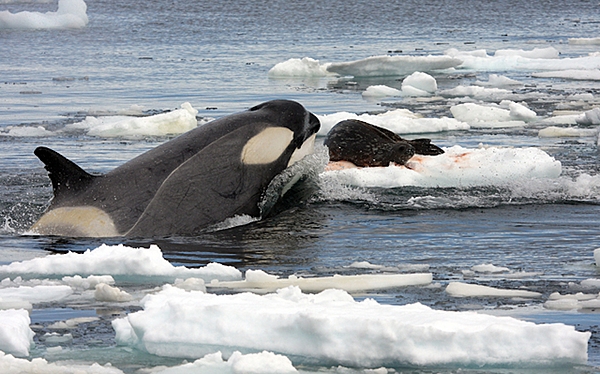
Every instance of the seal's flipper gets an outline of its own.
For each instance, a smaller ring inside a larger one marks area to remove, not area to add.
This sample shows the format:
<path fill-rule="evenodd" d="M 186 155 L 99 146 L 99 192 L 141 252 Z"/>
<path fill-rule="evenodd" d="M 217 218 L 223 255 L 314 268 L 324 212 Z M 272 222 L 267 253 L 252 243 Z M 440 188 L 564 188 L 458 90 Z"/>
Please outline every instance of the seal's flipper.
<path fill-rule="evenodd" d="M 92 181 L 96 177 L 88 173 L 74 163 L 55 151 L 46 147 L 39 147 L 35 149 L 34 154 L 45 164 L 45 168 L 49 173 L 53 188 L 54 196 L 54 203 L 61 199 L 65 198 L 66 195 L 83 191 Z"/>
<path fill-rule="evenodd" d="M 278 147 L 277 155 L 270 152 L 269 147 L 264 147 L 261 158 L 252 157 L 248 148 L 254 146 L 261 147 L 264 143 L 254 141 L 264 134 L 266 138 L 272 136 L 274 127 L 267 127 L 261 131 L 258 127 L 266 127 L 248 125 L 230 133 L 203 149 L 174 170 L 163 183 L 152 200 L 136 223 L 126 235 L 132 237 L 151 237 L 164 236 L 174 233 L 193 234 L 210 225 L 216 224 L 236 215 L 247 215 L 257 217 L 260 213 L 257 202 L 273 177 L 286 167 L 289 156 L 281 157 L 286 152 L 291 154 L 292 150 L 287 147 Z M 265 153 L 272 155 L 264 158 Z"/>

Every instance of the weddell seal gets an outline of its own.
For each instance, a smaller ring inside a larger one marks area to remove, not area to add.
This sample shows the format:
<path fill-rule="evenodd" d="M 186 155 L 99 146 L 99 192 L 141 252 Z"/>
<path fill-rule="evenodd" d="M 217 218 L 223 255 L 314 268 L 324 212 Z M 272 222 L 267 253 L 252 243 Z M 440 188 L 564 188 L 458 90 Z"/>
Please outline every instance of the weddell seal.
<path fill-rule="evenodd" d="M 259 203 L 271 181 L 286 168 L 313 151 L 314 140 L 321 122 L 296 101 L 276 100 L 258 105 L 246 111 L 221 118 L 183 134 L 129 161 L 104 175 L 89 174 L 67 158 L 46 147 L 38 147 L 34 153 L 45 165 L 52 183 L 54 196 L 48 209 L 31 228 L 31 232 L 43 235 L 86 237 L 128 236 L 133 237 L 159 237 L 171 235 L 190 235 L 237 215 L 261 216 Z"/>
<path fill-rule="evenodd" d="M 337 123 L 328 133 L 324 143 L 328 148 L 330 162 L 347 162 L 359 167 L 383 167 L 388 166 L 392 163 L 398 165 L 404 165 L 414 154 L 427 155 L 437 155 L 445 153 L 442 149 L 431 143 L 430 139 L 423 139 L 407 140 L 388 130 L 359 120 L 350 119 Z"/>

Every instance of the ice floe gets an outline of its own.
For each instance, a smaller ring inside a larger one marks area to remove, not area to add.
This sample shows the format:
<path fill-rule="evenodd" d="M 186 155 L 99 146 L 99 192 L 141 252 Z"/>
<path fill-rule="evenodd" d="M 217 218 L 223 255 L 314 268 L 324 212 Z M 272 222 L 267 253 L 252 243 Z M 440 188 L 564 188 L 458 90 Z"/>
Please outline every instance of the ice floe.
<path fill-rule="evenodd" d="M 569 38 L 568 41 L 569 44 L 584 45 L 600 45 L 600 37 L 594 37 L 592 38 Z"/>
<path fill-rule="evenodd" d="M 356 119 L 364 121 L 374 125 L 382 127 L 399 134 L 432 133 L 436 132 L 460 130 L 465 130 L 471 128 L 468 124 L 457 120 L 453 118 L 441 117 L 443 118 L 425 118 L 406 109 L 396 109 L 379 114 L 358 114 L 346 112 L 340 112 L 323 115 L 317 115 L 321 123 L 321 127 L 318 134 L 323 136 L 327 134 L 331 128 L 341 121 L 349 119 Z"/>
<path fill-rule="evenodd" d="M 336 74 L 328 72 L 327 69 L 328 64 L 320 64 L 319 60 L 316 60 L 309 57 L 305 57 L 301 59 L 293 58 L 277 64 L 270 69 L 267 75 L 272 78 L 285 77 L 323 77 Z"/>
<path fill-rule="evenodd" d="M 600 308 L 600 294 L 586 294 L 581 292 L 574 294 L 567 294 L 563 295 L 558 292 L 554 292 L 549 296 L 548 300 L 544 303 L 544 307 L 548 309 L 559 310 L 592 309 L 596 309 Z"/>
<path fill-rule="evenodd" d="M 59 301 L 68 297 L 73 294 L 73 290 L 70 286 L 64 285 L 40 285 L 35 287 L 26 286 L 22 286 L 15 288 L 6 288 L 0 289 L 0 303 L 8 301 L 25 301 L 33 304 L 45 302 Z"/>
<path fill-rule="evenodd" d="M 474 83 L 475 85 L 493 87 L 499 88 L 506 87 L 513 87 L 517 86 L 518 87 L 523 86 L 523 83 L 513 79 L 501 75 L 495 74 L 489 74 L 488 81 L 481 81 L 479 80 Z"/>
<path fill-rule="evenodd" d="M 0 365 L 3 374 L 21 374 L 23 373 L 48 374 L 124 374 L 121 370 L 113 367 L 109 364 L 102 366 L 96 363 L 91 365 L 59 363 L 50 363 L 46 360 L 42 358 L 36 358 L 30 361 L 26 359 L 17 358 L 10 354 L 6 354 L 0 351 Z"/>
<path fill-rule="evenodd" d="M 407 186 L 434 187 L 469 187 L 494 185 L 498 186 L 507 185 L 519 180 L 528 180 L 534 178 L 558 178 L 562 172 L 561 163 L 539 148 L 515 148 L 483 147 L 476 149 L 469 149 L 458 146 L 444 148 L 445 153 L 437 156 L 426 156 L 416 155 L 408 161 L 407 166 L 396 166 L 364 168 L 352 168 L 340 170 L 326 171 L 321 174 L 322 178 L 333 178 L 343 184 L 362 187 L 385 187 L 389 188 Z"/>
<path fill-rule="evenodd" d="M 307 278 L 292 276 L 285 278 L 280 278 L 274 275 L 268 274 L 261 270 L 246 270 L 244 281 L 216 282 L 212 282 L 206 286 L 209 288 L 222 288 L 248 290 L 262 293 L 271 292 L 281 288 L 292 286 L 296 286 L 305 292 L 320 292 L 330 288 L 340 289 L 349 292 L 386 289 L 405 286 L 426 285 L 432 283 L 432 273 L 392 274 L 372 274 L 350 275 L 335 275 L 331 277 L 319 277 Z"/>
<path fill-rule="evenodd" d="M 536 72 L 532 74 L 533 77 L 540 78 L 556 78 L 576 80 L 587 80 L 596 81 L 600 80 L 600 69 L 578 70 L 571 69 L 569 70 L 552 71 L 542 72 Z"/>
<path fill-rule="evenodd" d="M 58 10 L 55 12 L 45 12 L 47 13 L 25 11 L 19 12 L 14 14 L 8 11 L 0 11 L 0 29 L 64 29 L 81 28 L 86 26 L 88 22 L 87 11 L 87 4 L 82 0 L 58 0 Z"/>
<path fill-rule="evenodd" d="M 600 248 L 598 248 L 594 250 L 594 257 L 596 265 L 600 267 Z"/>
<path fill-rule="evenodd" d="M 534 298 L 538 298 L 543 295 L 540 293 L 526 290 L 504 289 L 481 285 L 456 282 L 450 282 L 446 288 L 446 292 L 450 295 L 456 297 L 507 297 Z"/>
<path fill-rule="evenodd" d="M 538 136 L 543 138 L 564 137 L 593 137 L 598 135 L 598 129 L 587 129 L 575 127 L 564 127 L 550 126 L 545 128 L 538 131 Z"/>
<path fill-rule="evenodd" d="M 0 310 L 0 357 L 2 356 L 4 352 L 20 357 L 25 357 L 29 355 L 29 351 L 33 343 L 34 332 L 29 328 L 30 320 L 28 312 L 22 309 Z M 0 358 L 0 366 L 4 374 L 4 367 Z"/>
<path fill-rule="evenodd" d="M 525 105 L 507 100 L 503 100 L 498 104 L 488 104 L 484 105 L 472 103 L 465 103 L 452 106 L 450 110 L 455 119 L 469 124 L 470 126 L 480 128 L 499 128 L 518 127 L 525 126 L 527 122 L 535 120 L 537 116 L 535 112 L 525 106 Z"/>
<path fill-rule="evenodd" d="M 182 266 L 174 266 L 163 258 L 160 248 L 154 244 L 147 248 L 133 248 L 120 244 L 115 246 L 103 245 L 93 250 L 88 250 L 83 253 L 52 254 L 47 256 L 0 266 L 0 274 L 39 275 L 110 275 L 130 278 L 143 277 L 156 277 L 170 279 L 195 277 L 210 281 L 214 279 L 223 280 L 241 280 L 241 272 L 232 267 L 216 263 L 211 263 L 205 266 L 193 269 Z"/>
<path fill-rule="evenodd" d="M 89 136 L 104 137 L 128 137 L 151 136 L 160 136 L 184 133 L 198 126 L 198 122 L 196 118 L 198 111 L 187 102 L 182 104 L 180 109 L 151 116 L 142 117 L 120 116 L 106 116 L 98 117 L 88 116 L 83 121 L 67 125 L 64 131 L 84 130 Z"/>
<path fill-rule="evenodd" d="M 249 353 L 267 350 L 287 355 L 291 358 L 306 358 L 314 362 L 369 368 L 376 368 L 381 366 L 458 364 L 465 365 L 497 365 L 501 364 L 546 365 L 561 363 L 585 363 L 587 358 L 587 343 L 590 332 L 577 332 L 573 327 L 560 324 L 536 324 L 515 319 L 465 312 L 453 312 L 434 310 L 419 303 L 401 306 L 382 305 L 371 299 L 358 302 L 344 291 L 330 289 L 317 294 L 303 294 L 298 287 L 288 287 L 263 296 L 250 293 L 227 295 L 217 295 L 194 291 L 189 292 L 166 285 L 160 293 L 146 296 L 142 301 L 143 310 L 112 322 L 118 344 L 132 346 L 160 356 L 199 358 L 216 349 L 227 351 L 239 350 Z"/>

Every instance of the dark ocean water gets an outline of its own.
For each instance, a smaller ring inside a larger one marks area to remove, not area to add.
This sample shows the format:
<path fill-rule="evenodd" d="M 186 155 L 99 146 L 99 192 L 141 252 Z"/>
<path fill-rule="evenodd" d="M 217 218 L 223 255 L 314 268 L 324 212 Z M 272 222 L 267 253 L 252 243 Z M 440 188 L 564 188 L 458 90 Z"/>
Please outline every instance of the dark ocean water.
<path fill-rule="evenodd" d="M 584 56 L 599 51 L 600 46 L 568 44 L 568 38 L 600 37 L 600 6 L 597 1 L 323 1 L 223 1 L 211 2 L 158 0 L 143 3 L 96 0 L 87 2 L 89 25 L 78 30 L 0 30 L 0 129 L 41 126 L 51 133 L 41 137 L 0 136 L 0 265 L 57 251 L 82 251 L 105 243 L 144 246 L 157 242 L 170 262 L 193 267 L 214 261 L 246 269 L 261 269 L 275 274 L 329 275 L 358 260 L 381 265 L 426 266 L 440 285 L 457 280 L 505 288 L 523 287 L 543 293 L 540 300 L 516 300 L 501 298 L 451 298 L 440 288 L 413 287 L 369 294 L 381 302 L 395 304 L 418 302 L 443 310 L 487 309 L 490 313 L 505 313 L 539 322 L 563 322 L 591 332 L 588 366 L 572 370 L 594 373 L 600 365 L 600 315 L 595 311 L 546 311 L 540 306 L 552 292 L 572 293 L 569 283 L 600 277 L 600 269 L 594 265 L 593 250 L 599 247 L 600 184 L 592 179 L 599 174 L 597 137 L 539 138 L 536 132 L 545 125 L 503 129 L 476 129 L 428 134 L 439 146 L 459 145 L 472 148 L 480 144 L 540 148 L 561 162 L 564 171 L 558 181 L 471 188 L 340 188 L 314 192 L 306 201 L 267 220 L 192 238 L 171 238 L 157 241 L 102 240 L 40 237 L 22 234 L 41 214 L 52 197 L 50 180 L 32 151 L 39 145 L 51 146 L 91 172 L 105 172 L 169 139 L 165 137 L 146 137 L 139 139 L 101 138 L 58 131 L 88 115 L 125 111 L 133 105 L 142 106 L 148 115 L 177 107 L 187 101 L 199 110 L 198 118 L 215 118 L 246 109 L 261 102 L 278 98 L 294 99 L 318 115 L 346 111 L 360 114 L 404 107 L 427 117 L 451 117 L 452 98 L 431 105 L 427 102 L 397 98 L 371 102 L 363 99 L 360 92 L 373 83 L 397 86 L 403 77 L 355 78 L 350 85 L 331 77 L 270 79 L 267 73 L 275 64 L 293 58 L 311 57 L 322 62 L 345 62 L 383 54 L 427 56 L 455 48 L 461 51 L 509 49 L 557 48 L 563 58 Z M 436 76 L 440 89 L 469 84 L 494 72 L 525 83 L 514 94 L 542 117 L 559 110 L 583 111 L 598 106 L 599 82 L 532 78 L 530 70 L 500 70 L 496 71 L 443 73 Z M 96 360 L 129 370 L 128 359 L 140 367 L 176 363 L 167 359 L 140 355 L 132 358 L 116 351 L 108 322 L 105 330 L 83 331 L 70 352 L 45 358 Z M 36 306 L 32 315 L 33 322 L 61 320 L 94 312 L 65 305 Z M 535 274 L 519 279 L 467 277 L 463 271 L 484 263 Z M 0 10 L 55 11 L 56 3 L 0 2 Z M 596 101 L 574 105 L 569 96 L 592 93 Z M 38 341 L 32 356 L 44 356 L 44 342 Z M 576 180 L 581 175 L 592 176 L 589 184 Z M 95 337 L 99 348 L 85 342 Z"/>

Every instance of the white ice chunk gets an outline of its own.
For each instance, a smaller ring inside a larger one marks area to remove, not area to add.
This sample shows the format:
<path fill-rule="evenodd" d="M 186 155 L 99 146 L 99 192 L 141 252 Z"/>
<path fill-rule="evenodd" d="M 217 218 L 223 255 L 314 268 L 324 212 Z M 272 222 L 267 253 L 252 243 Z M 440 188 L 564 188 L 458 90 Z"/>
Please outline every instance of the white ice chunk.
<path fill-rule="evenodd" d="M 427 96 L 433 94 L 437 89 L 437 83 L 435 79 L 431 75 L 421 72 L 414 72 L 403 80 L 402 85 L 402 92 L 407 96 Z"/>
<path fill-rule="evenodd" d="M 293 58 L 277 64 L 270 69 L 267 76 L 274 78 L 297 77 L 324 77 L 334 75 L 336 75 L 327 71 L 327 64 L 320 64 L 319 60 L 316 60 L 309 57 L 305 57 L 301 59 Z"/>
<path fill-rule="evenodd" d="M 325 115 L 317 115 L 321 123 L 321 127 L 318 133 L 320 135 L 326 135 L 338 122 L 349 119 L 357 119 L 389 130 L 398 134 L 432 133 L 446 131 L 465 130 L 470 128 L 468 124 L 452 118 L 424 118 L 406 109 L 397 109 L 374 115 L 366 114 L 358 115 L 354 113 L 345 112 L 341 112 Z"/>
<path fill-rule="evenodd" d="M 121 370 L 113 367 L 109 364 L 102 366 L 96 363 L 89 365 L 70 365 L 66 363 L 48 363 L 44 358 L 36 358 L 30 361 L 25 359 L 16 358 L 12 355 L 0 352 L 0 366 L 2 369 L 2 374 L 21 374 L 25 373 L 30 374 L 113 374 L 124 374 Z"/>
<path fill-rule="evenodd" d="M 503 289 L 480 285 L 455 282 L 450 282 L 445 291 L 452 296 L 457 297 L 512 297 L 535 298 L 542 297 L 541 293 L 525 290 Z"/>
<path fill-rule="evenodd" d="M 488 273 L 500 273 L 509 271 L 509 269 L 505 267 L 499 267 L 492 264 L 482 264 L 480 265 L 476 265 L 472 267 L 471 266 L 471 270 L 475 272 Z"/>
<path fill-rule="evenodd" d="M 116 287 L 112 287 L 109 285 L 104 283 L 100 283 L 95 286 L 94 298 L 99 301 L 116 302 L 124 302 L 133 300 L 133 297 L 127 292 L 123 291 Z"/>
<path fill-rule="evenodd" d="M 594 250 L 594 257 L 596 265 L 600 267 L 600 248 L 598 248 Z"/>
<path fill-rule="evenodd" d="M 592 109 L 585 112 L 583 116 L 579 117 L 577 120 L 578 123 L 584 125 L 600 125 L 600 107 L 599 107 Z"/>
<path fill-rule="evenodd" d="M 269 292 L 290 286 L 295 286 L 306 292 L 319 292 L 331 288 L 339 289 L 351 292 L 385 289 L 414 285 L 429 285 L 432 281 L 432 273 L 392 274 L 373 274 L 351 275 L 335 275 L 331 277 L 323 277 L 305 278 L 294 276 L 283 278 L 268 274 L 261 270 L 248 270 L 246 273 L 246 279 L 242 281 L 232 282 L 213 282 L 206 287 L 227 288 L 249 290 L 256 292 Z"/>
<path fill-rule="evenodd" d="M 72 329 L 76 328 L 79 324 L 93 322 L 97 321 L 101 318 L 97 317 L 79 317 L 75 318 L 69 319 L 65 321 L 59 321 L 47 326 L 48 329 L 54 329 L 59 330 L 68 329 Z"/>
<path fill-rule="evenodd" d="M 530 180 L 534 178 L 556 178 L 560 176 L 562 168 L 561 163 L 539 148 L 507 148 L 493 147 L 474 149 L 468 149 L 458 146 L 454 146 L 450 148 L 444 148 L 445 154 L 434 156 L 415 155 L 407 163 L 407 167 L 393 165 L 385 167 L 352 168 L 340 170 L 326 171 L 320 175 L 323 180 L 334 179 L 343 184 L 361 187 L 383 187 L 390 188 L 406 186 L 435 187 L 464 187 L 487 186 L 501 186 L 508 185 L 517 181 Z"/>
<path fill-rule="evenodd" d="M 548 309 L 562 310 L 585 309 L 594 309 L 600 307 L 600 294 L 586 294 L 582 293 L 562 295 L 556 291 L 550 295 L 548 300 L 544 303 L 544 307 Z"/>
<path fill-rule="evenodd" d="M 584 45 L 600 45 L 600 37 L 595 37 L 593 38 L 569 38 L 568 41 L 569 44 Z"/>
<path fill-rule="evenodd" d="M 58 10 L 55 12 L 48 12 L 44 13 L 24 11 L 20 12 L 14 14 L 8 11 L 0 11 L 0 29 L 62 29 L 81 28 L 86 26 L 88 22 L 87 11 L 87 4 L 82 0 L 58 0 Z"/>
<path fill-rule="evenodd" d="M 439 95 L 447 97 L 472 97 L 479 100 L 499 100 L 513 94 L 511 90 L 499 88 L 490 88 L 478 86 L 462 86 L 462 85 L 451 89 L 443 90 L 438 92 Z"/>
<path fill-rule="evenodd" d="M 49 136 L 53 134 L 52 132 L 47 130 L 41 126 L 7 126 L 7 127 L 0 129 L 0 136 L 23 137 L 44 137 Z"/>
<path fill-rule="evenodd" d="M 403 91 L 384 85 L 375 85 L 373 86 L 369 86 L 362 94 L 363 97 L 368 98 L 377 98 L 386 97 L 401 96 Z"/>
<path fill-rule="evenodd" d="M 535 59 L 559 59 L 559 52 L 553 47 L 548 47 L 546 48 L 536 48 L 532 50 L 523 50 L 521 49 L 517 50 L 509 49 L 499 50 L 495 51 L 494 56 L 517 56 Z"/>
<path fill-rule="evenodd" d="M 523 86 L 523 83 L 518 81 L 501 75 L 495 74 L 490 74 L 487 82 L 481 81 L 477 81 L 473 84 L 481 86 L 497 87 L 498 88 L 516 86 Z"/>
<path fill-rule="evenodd" d="M 347 292 L 332 289 L 316 294 L 304 294 L 296 287 L 281 289 L 277 293 L 261 296 L 250 293 L 219 295 L 184 290 L 166 286 L 160 293 L 146 296 L 142 302 L 144 309 L 113 322 L 118 344 L 131 345 L 160 356 L 185 357 L 203 357 L 207 350 L 221 347 L 260 352 L 266 350 L 325 364 L 372 368 L 384 366 L 419 365 L 501 365 L 510 364 L 543 365 L 563 363 L 585 363 L 587 359 L 587 343 L 591 333 L 576 331 L 573 327 L 560 324 L 536 324 L 507 317 L 500 317 L 469 312 L 454 312 L 435 310 L 420 304 L 402 305 L 382 305 L 371 299 L 357 302 Z"/>
<path fill-rule="evenodd" d="M 197 278 L 188 278 L 184 280 L 180 279 L 176 279 L 174 285 L 174 286 L 188 291 L 193 291 L 191 290 L 206 292 L 206 287 L 205 282 L 203 279 Z"/>
<path fill-rule="evenodd" d="M 327 71 L 336 73 L 342 76 L 353 76 L 357 77 L 376 76 L 398 76 L 409 75 L 415 72 L 429 72 L 437 70 L 442 70 L 458 66 L 462 62 L 460 59 L 449 56 L 389 56 L 373 56 L 360 60 L 348 62 L 332 63 L 327 66 Z"/>
<path fill-rule="evenodd" d="M 576 80 L 587 80 L 596 81 L 600 80 L 600 69 L 582 69 L 578 70 L 572 69 L 566 70 L 553 71 L 541 72 L 537 72 L 532 74 L 533 77 L 540 78 L 556 78 Z"/>
<path fill-rule="evenodd" d="M 83 121 L 65 126 L 65 131 L 77 129 L 83 129 L 87 131 L 87 135 L 101 137 L 127 137 L 154 136 L 162 136 L 172 134 L 181 134 L 197 127 L 198 123 L 196 119 L 197 110 L 193 108 L 188 102 L 181 104 L 181 109 L 146 117 L 107 116 L 103 117 L 93 117 L 89 116 Z"/>
<path fill-rule="evenodd" d="M 95 288 L 97 284 L 102 283 L 111 285 L 115 283 L 115 281 L 113 277 L 109 275 L 105 275 L 101 276 L 91 275 L 85 278 L 84 278 L 79 275 L 73 276 L 66 276 L 62 278 L 62 281 L 68 285 L 74 288 L 81 289 L 85 290 Z"/>
<path fill-rule="evenodd" d="M 510 102 L 510 109 L 506 109 L 496 105 L 481 105 L 473 103 L 465 103 L 456 105 L 450 108 L 452 115 L 459 121 L 468 123 L 471 127 L 488 128 L 521 127 L 526 125 L 526 121 L 530 121 L 536 117 L 535 113 L 522 105 L 514 102 Z"/>
<path fill-rule="evenodd" d="M 29 355 L 29 350 L 33 343 L 33 338 L 35 334 L 29 327 L 30 321 L 29 315 L 27 311 L 22 309 L 0 310 L 0 357 L 5 352 L 20 357 L 25 357 Z M 0 359 L 0 368 L 3 368 L 1 361 Z"/>
<path fill-rule="evenodd" d="M 280 355 L 265 351 L 258 353 L 242 354 L 238 351 L 233 352 L 226 362 L 223 359 L 221 351 L 208 354 L 192 363 L 188 363 L 158 371 L 152 371 L 153 374 L 234 374 L 240 373 L 249 374 L 276 374 L 297 373 L 298 371 L 293 366 L 291 361 L 285 356 Z"/>
<path fill-rule="evenodd" d="M 210 263 L 203 267 L 193 269 L 182 266 L 174 266 L 163 258 L 160 248 L 154 244 L 147 248 L 132 248 L 121 244 L 111 246 L 103 244 L 98 248 L 81 253 L 55 254 L 0 266 L 0 273 L 29 274 L 45 274 L 74 275 L 105 274 L 127 276 L 140 276 L 178 278 L 198 277 L 210 282 L 212 279 L 227 280 L 236 280 L 241 279 L 241 272 L 233 267 L 215 263 Z"/>
<path fill-rule="evenodd" d="M 593 137 L 598 135 L 598 129 L 584 129 L 576 127 L 564 127 L 550 126 L 545 128 L 538 131 L 538 136 L 543 138 L 566 137 Z"/>
<path fill-rule="evenodd" d="M 56 285 L 52 286 L 46 285 L 33 286 L 35 287 L 26 286 L 22 286 L 15 288 L 8 288 L 0 289 L 0 300 L 7 301 L 7 300 L 26 301 L 34 304 L 44 302 L 58 301 L 64 299 L 74 293 L 73 290 L 70 286 L 64 285 Z"/>

